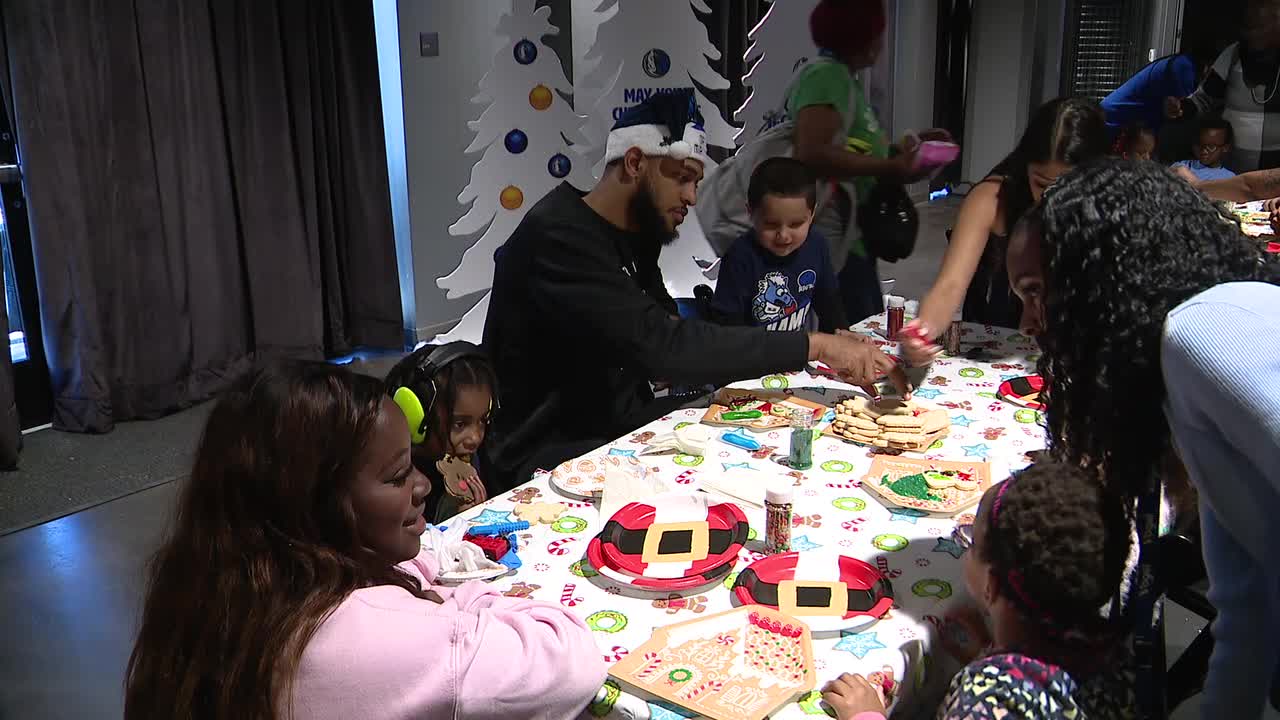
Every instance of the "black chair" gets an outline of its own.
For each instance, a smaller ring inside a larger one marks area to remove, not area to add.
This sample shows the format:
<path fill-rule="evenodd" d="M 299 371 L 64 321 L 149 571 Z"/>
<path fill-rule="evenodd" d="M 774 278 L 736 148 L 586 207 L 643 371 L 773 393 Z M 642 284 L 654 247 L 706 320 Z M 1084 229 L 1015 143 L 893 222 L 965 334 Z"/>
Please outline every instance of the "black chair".
<path fill-rule="evenodd" d="M 1158 540 L 1159 566 L 1159 579 L 1165 590 L 1166 598 L 1175 602 L 1210 623 L 1218 613 L 1198 587 L 1207 577 L 1202 555 L 1198 518 L 1188 523 L 1188 528 L 1176 530 Z M 1170 712 L 1184 701 L 1203 690 L 1209 662 L 1214 643 L 1210 628 L 1206 626 L 1169 668 L 1166 674 L 1166 704 Z M 1273 688 L 1273 705 L 1275 702 L 1275 693 Z"/>

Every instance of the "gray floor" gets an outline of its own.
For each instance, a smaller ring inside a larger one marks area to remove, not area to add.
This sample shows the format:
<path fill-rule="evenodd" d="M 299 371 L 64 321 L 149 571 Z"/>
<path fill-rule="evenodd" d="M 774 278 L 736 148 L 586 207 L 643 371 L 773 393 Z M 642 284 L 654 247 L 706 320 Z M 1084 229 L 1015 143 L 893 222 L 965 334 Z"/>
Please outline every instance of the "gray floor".
<path fill-rule="evenodd" d="M 115 718 L 122 714 L 122 679 L 137 620 L 145 564 L 168 525 L 173 501 L 182 475 L 181 460 L 193 445 L 203 410 L 162 425 L 121 426 L 114 435 L 98 436 L 31 436 L 22 462 L 56 465 L 68 484 L 83 489 L 84 495 L 63 502 L 63 510 L 101 498 L 121 495 L 120 478 L 147 467 L 152 486 L 86 510 L 0 538 L 0 720 Z M 882 267 L 882 276 L 897 278 L 895 293 L 919 299 L 931 281 L 945 244 L 942 232 L 954 217 L 954 199 L 922 208 L 923 226 L 916 254 L 904 263 Z M 1203 626 L 1178 608 L 1169 609 L 1169 655 L 1175 658 Z M 0 475 L 0 499 L 22 495 L 22 487 L 12 476 Z M 382 359 L 353 367 L 380 376 L 392 360 Z M 1195 718 L 1194 702 L 1173 716 L 1178 720 Z"/>

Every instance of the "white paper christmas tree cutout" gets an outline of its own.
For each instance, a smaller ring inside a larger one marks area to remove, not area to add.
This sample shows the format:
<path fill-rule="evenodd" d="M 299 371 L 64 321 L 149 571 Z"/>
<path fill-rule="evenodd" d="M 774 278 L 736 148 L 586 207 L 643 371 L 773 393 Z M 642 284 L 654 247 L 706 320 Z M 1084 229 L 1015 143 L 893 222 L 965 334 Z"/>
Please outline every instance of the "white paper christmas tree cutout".
<path fill-rule="evenodd" d="M 796 68 L 806 60 L 816 56 L 818 49 L 812 42 L 809 26 L 809 17 L 819 0 L 773 0 L 763 18 L 748 34 L 751 44 L 744 56 L 748 70 L 742 79 L 751 92 L 743 104 L 733 113 L 734 120 L 744 125 L 734 138 L 739 145 L 754 139 L 758 134 L 786 120 L 785 109 L 785 93 L 794 77 Z"/>
<path fill-rule="evenodd" d="M 695 12 L 710 13 L 706 0 L 647 0 L 643 2 L 611 0 L 599 0 L 594 11 L 602 17 L 594 44 L 584 60 L 592 69 L 575 91 L 575 104 L 590 114 L 583 131 L 588 143 L 583 157 L 594 159 L 593 174 L 597 179 L 602 174 L 607 136 L 615 121 L 614 110 L 638 104 L 649 91 L 656 89 L 694 88 L 696 99 L 704 118 L 708 144 L 733 149 L 734 129 L 723 117 L 715 104 L 706 98 L 698 86 L 713 90 L 727 89 L 730 83 L 709 64 L 721 56 Z"/>
<path fill-rule="evenodd" d="M 573 91 L 555 52 L 540 42 L 543 37 L 560 33 L 548 20 L 551 7 L 535 8 L 535 0 L 512 0 L 512 12 L 501 17 L 495 32 L 505 39 L 472 102 L 487 105 L 478 119 L 467 124 L 476 134 L 466 153 L 484 151 L 458 201 L 469 208 L 448 230 L 452 236 L 481 236 L 465 252 L 457 268 L 437 282 L 451 300 L 492 287 L 494 251 L 503 244 L 531 206 L 564 179 L 582 187 L 590 184 L 590 167 L 577 154 L 585 142 L 580 129 L 585 117 L 576 114 L 562 96 Z"/>

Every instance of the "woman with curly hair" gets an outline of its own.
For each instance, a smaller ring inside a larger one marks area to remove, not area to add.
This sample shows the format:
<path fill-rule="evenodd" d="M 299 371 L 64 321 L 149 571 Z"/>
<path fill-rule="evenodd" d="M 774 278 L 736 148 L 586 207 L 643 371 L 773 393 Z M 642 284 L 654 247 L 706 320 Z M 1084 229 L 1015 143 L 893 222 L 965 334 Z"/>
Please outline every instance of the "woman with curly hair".
<path fill-rule="evenodd" d="M 191 474 L 180 496 L 174 531 L 153 559 L 139 634 L 126 673 L 125 720 L 220 718 L 252 720 L 389 719 L 573 718 L 593 699 L 606 671 L 589 629 L 562 608 L 525 599 L 507 598 L 480 581 L 449 588 L 434 585 L 438 567 L 420 545 L 429 482 L 410 462 L 410 433 L 405 417 L 379 381 L 324 363 L 292 363 L 256 369 L 220 397 L 207 422 Z"/>
<path fill-rule="evenodd" d="M 1280 466 L 1280 291 L 1275 270 L 1230 214 L 1158 165 L 1109 160 L 1076 169 L 1047 192 L 1035 219 L 1011 241 L 1008 258 L 1009 284 L 1024 303 L 1022 331 L 1037 338 L 1043 350 L 1038 369 L 1046 381 L 1047 424 L 1051 452 L 1059 459 L 1095 469 L 1110 486 L 1136 500 L 1143 550 L 1132 605 L 1136 618 L 1150 627 L 1154 562 L 1148 551 L 1156 532 L 1155 503 L 1162 469 L 1176 451 L 1199 492 L 1204 551 L 1211 585 L 1209 598 L 1220 612 L 1212 627 L 1216 644 L 1205 689 L 1205 717 L 1258 718 L 1280 655 L 1280 570 L 1269 553 L 1280 541 L 1280 526 L 1271 521 L 1280 513 L 1280 487 L 1274 469 Z"/>
<path fill-rule="evenodd" d="M 1118 592 L 1130 546 L 1130 526 L 1123 500 L 1078 466 L 1042 460 L 987 492 L 976 511 L 972 545 L 963 560 L 966 585 L 992 623 L 990 636 L 980 617 L 964 624 L 972 641 L 960 659 L 968 664 L 953 679 L 938 720 L 1069 720 L 1118 720 L 1132 717 L 1132 678 L 1115 670 L 1124 629 L 1118 619 L 1105 619 L 1099 610 Z M 884 700 L 863 676 L 846 674 L 824 687 L 824 699 L 842 720 L 884 720 Z"/>

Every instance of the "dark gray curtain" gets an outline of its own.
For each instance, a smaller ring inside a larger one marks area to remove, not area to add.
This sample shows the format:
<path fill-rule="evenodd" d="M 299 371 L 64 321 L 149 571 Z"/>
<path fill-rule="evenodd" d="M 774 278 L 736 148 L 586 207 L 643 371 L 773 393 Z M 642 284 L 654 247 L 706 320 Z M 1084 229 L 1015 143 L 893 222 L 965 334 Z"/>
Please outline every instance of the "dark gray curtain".
<path fill-rule="evenodd" d="M 155 417 L 208 397 L 258 358 L 288 356 L 316 358 L 344 353 L 355 345 L 399 347 L 402 333 L 371 3 L 347 0 L 5 0 L 2 7 L 10 70 L 5 89 L 12 97 L 30 213 L 44 335 L 55 395 L 54 426 L 71 431 L 107 431 L 117 420 Z"/>

